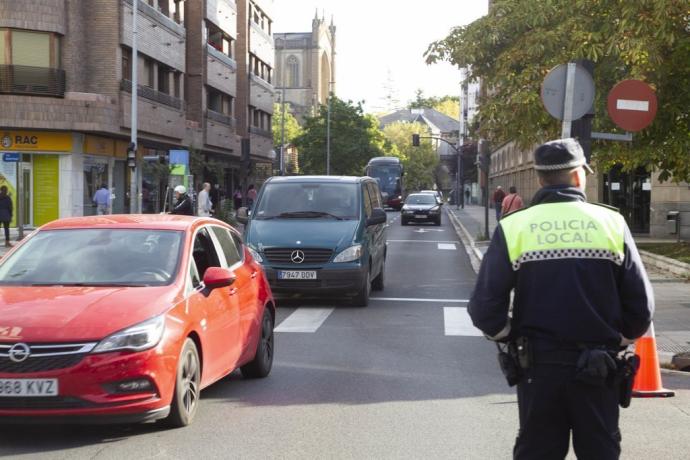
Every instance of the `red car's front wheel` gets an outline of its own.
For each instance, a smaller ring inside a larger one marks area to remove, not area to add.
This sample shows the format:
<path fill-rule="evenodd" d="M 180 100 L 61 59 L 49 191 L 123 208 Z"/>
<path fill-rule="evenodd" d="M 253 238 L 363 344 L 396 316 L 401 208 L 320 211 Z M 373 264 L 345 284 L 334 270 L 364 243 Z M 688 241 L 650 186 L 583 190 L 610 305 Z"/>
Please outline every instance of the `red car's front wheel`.
<path fill-rule="evenodd" d="M 170 425 L 174 427 L 181 427 L 189 425 L 192 421 L 196 413 L 198 406 L 200 394 L 200 362 L 197 347 L 192 339 L 187 338 L 182 349 L 178 362 L 175 390 L 173 396 L 170 415 L 167 420 Z"/>

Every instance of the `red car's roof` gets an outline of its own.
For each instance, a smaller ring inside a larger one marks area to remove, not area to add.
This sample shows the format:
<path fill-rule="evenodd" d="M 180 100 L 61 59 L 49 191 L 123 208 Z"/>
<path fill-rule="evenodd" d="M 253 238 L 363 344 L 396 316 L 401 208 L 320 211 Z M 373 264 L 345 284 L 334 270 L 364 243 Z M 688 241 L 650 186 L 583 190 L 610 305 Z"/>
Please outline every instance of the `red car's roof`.
<path fill-rule="evenodd" d="M 172 215 L 147 214 L 135 215 L 125 214 L 123 215 L 113 215 L 82 217 L 64 218 L 49 223 L 41 227 L 41 230 L 74 229 L 93 228 L 119 228 L 142 229 L 175 230 L 183 231 L 189 229 L 196 223 L 200 223 L 215 220 L 190 216 Z"/>

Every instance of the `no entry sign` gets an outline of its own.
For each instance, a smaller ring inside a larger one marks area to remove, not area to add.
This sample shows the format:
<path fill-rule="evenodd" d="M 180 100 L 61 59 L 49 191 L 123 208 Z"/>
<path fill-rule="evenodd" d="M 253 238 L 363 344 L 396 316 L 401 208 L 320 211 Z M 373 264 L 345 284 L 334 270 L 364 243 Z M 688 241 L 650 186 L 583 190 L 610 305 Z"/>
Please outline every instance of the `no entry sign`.
<path fill-rule="evenodd" d="M 626 131 L 635 132 L 643 129 L 650 125 L 655 117 L 657 110 L 657 99 L 654 90 L 647 84 L 638 80 L 626 80 L 617 84 L 609 93 L 607 103 L 607 107 L 609 115 L 615 124 Z"/>

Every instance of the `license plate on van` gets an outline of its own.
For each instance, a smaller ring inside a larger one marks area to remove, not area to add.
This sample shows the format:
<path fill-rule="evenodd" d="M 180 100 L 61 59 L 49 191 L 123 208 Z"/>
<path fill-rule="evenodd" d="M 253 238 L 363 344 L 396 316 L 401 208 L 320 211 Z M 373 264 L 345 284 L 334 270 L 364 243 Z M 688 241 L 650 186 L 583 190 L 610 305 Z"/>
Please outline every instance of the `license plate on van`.
<path fill-rule="evenodd" d="M 278 271 L 277 274 L 278 279 L 285 280 L 317 280 L 317 271 Z"/>

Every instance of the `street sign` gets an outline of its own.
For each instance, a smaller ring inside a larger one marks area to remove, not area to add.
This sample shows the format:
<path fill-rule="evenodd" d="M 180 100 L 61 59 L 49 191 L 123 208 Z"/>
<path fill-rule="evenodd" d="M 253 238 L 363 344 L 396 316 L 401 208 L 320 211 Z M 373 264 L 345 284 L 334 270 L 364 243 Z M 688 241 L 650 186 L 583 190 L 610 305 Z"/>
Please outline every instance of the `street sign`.
<path fill-rule="evenodd" d="M 552 69 L 544 79 L 541 90 L 541 97 L 544 107 L 551 116 L 557 119 L 562 120 L 567 117 L 564 113 L 566 94 L 567 72 L 568 68 L 568 64 L 561 64 Z M 591 110 L 595 94 L 595 86 L 591 75 L 582 65 L 578 64 L 575 67 L 571 121 L 579 119 Z"/>
<path fill-rule="evenodd" d="M 655 117 L 657 110 L 657 99 L 654 90 L 647 84 L 638 80 L 626 80 L 617 84 L 609 93 L 607 103 L 607 108 L 609 115 L 615 124 L 626 131 L 634 132 L 642 130 L 651 124 Z"/>
<path fill-rule="evenodd" d="M 3 153 L 3 161 L 6 162 L 19 162 L 20 160 L 20 153 L 11 153 L 7 152 L 9 153 Z"/>

